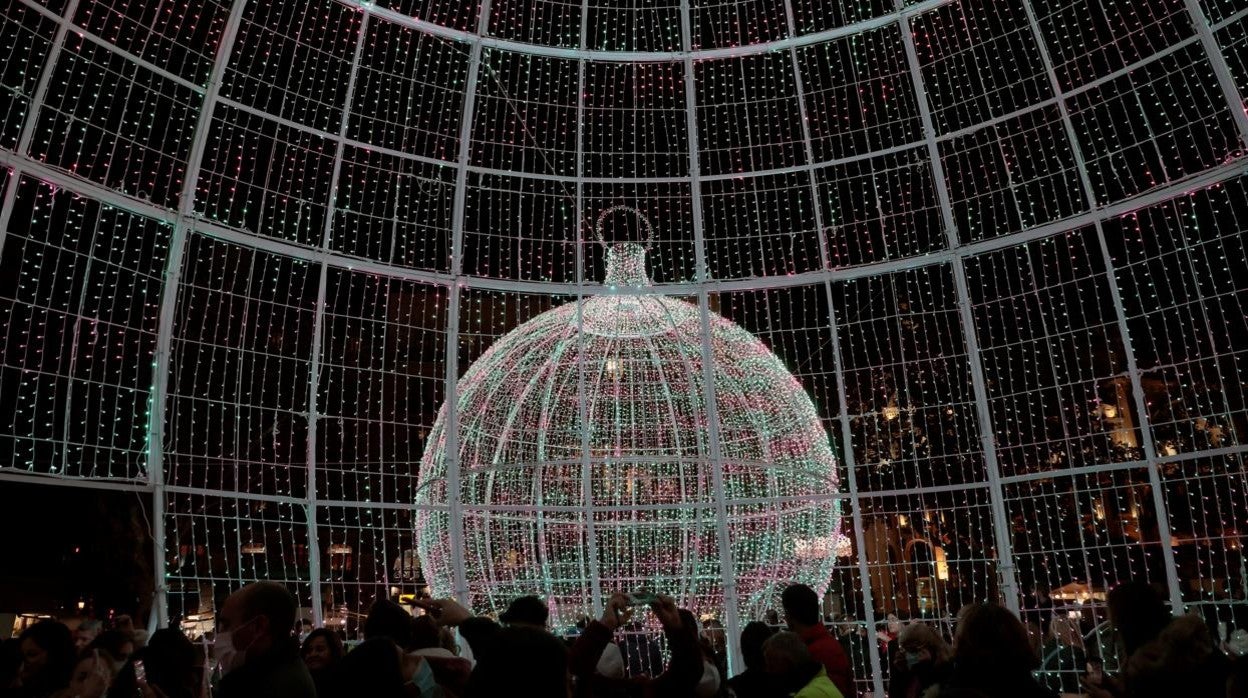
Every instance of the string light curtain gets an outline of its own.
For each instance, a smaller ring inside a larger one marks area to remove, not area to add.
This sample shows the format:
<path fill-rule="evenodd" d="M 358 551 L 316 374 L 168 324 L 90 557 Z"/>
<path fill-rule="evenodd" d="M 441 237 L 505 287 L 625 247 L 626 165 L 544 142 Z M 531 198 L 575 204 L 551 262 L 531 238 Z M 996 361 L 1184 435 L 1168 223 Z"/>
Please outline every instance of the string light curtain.
<path fill-rule="evenodd" d="M 309 620 L 357 630 L 359 615 L 377 595 L 420 593 L 447 570 L 422 568 L 418 548 L 436 518 L 452 550 L 474 546 L 471 463 L 445 462 L 446 497 L 421 499 L 422 462 L 438 447 L 459 455 L 477 415 L 457 413 L 472 366 L 525 322 L 584 309 L 605 296 L 606 253 L 593 234 L 598 214 L 623 204 L 653 223 L 645 302 L 679 304 L 705 329 L 729 323 L 762 344 L 808 399 L 835 461 L 825 492 L 771 491 L 695 504 L 722 564 L 703 571 L 727 598 L 692 593 L 681 601 L 725 620 L 733 643 L 742 622 L 776 603 L 734 604 L 751 553 L 723 534 L 754 515 L 774 515 L 792 494 L 813 512 L 793 548 L 820 560 L 815 579 L 865 690 L 883 691 L 889 666 L 873 636 L 892 615 L 941 622 L 966 602 L 999 598 L 1029 619 L 1030 590 L 1047 586 L 1095 645 L 1105 589 L 1128 578 L 1158 582 L 1173 603 L 1235 625 L 1229 602 L 1245 594 L 1245 318 L 1248 161 L 1248 10 L 1235 0 L 1151 0 L 1129 3 L 1034 0 L 318 0 L 296 3 L 253 1 L 9 0 L 0 23 L 7 50 L 0 58 L 0 478 L 130 489 L 152 498 L 158 621 L 210 612 L 229 589 L 262 576 L 291 584 Z M 731 479 L 733 430 L 707 424 L 700 466 Z M 551 463 L 600 490 L 591 436 Z M 578 360 L 566 412 L 578 418 L 600 380 Z M 610 242 L 640 241 L 639 219 L 618 216 L 603 231 Z M 467 596 L 480 561 L 467 555 L 449 590 Z M 706 367 L 720 360 L 712 332 L 692 343 Z M 702 380 L 689 398 L 713 405 L 716 383 Z M 587 611 L 612 590 L 588 588 Z M 1046 681 L 1065 680 L 1045 654 Z M 550 593 L 526 581 L 513 592 Z"/>

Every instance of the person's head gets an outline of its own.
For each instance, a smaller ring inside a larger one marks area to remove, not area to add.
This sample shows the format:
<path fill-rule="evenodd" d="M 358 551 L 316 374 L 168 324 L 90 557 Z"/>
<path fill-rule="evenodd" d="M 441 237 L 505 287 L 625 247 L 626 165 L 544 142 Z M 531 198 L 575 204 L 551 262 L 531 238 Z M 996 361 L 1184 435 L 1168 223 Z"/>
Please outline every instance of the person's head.
<path fill-rule="evenodd" d="M 126 614 L 122 614 L 117 616 L 114 620 L 114 628 L 125 633 L 132 633 L 135 629 L 132 617 Z"/>
<path fill-rule="evenodd" d="M 77 698 L 100 698 L 105 695 L 112 683 L 114 676 L 114 667 L 104 652 L 97 649 L 92 649 L 84 652 L 78 659 L 71 673 L 68 685 L 69 694 Z"/>
<path fill-rule="evenodd" d="M 344 647 L 338 636 L 328 629 L 320 628 L 311 631 L 305 639 L 301 648 L 301 655 L 307 668 L 312 671 L 318 671 L 326 669 L 338 663 L 344 657 Z"/>
<path fill-rule="evenodd" d="M 893 613 L 889 613 L 886 617 L 886 630 L 890 633 L 895 636 L 899 633 L 902 628 L 902 623 L 897 615 Z"/>
<path fill-rule="evenodd" d="M 474 658 L 479 662 L 483 661 L 486 656 L 494 652 L 501 629 L 499 625 L 485 618 L 473 617 L 460 624 L 459 629 L 460 635 L 467 644 Z"/>
<path fill-rule="evenodd" d="M 406 650 L 412 650 L 413 617 L 409 612 L 397 603 L 388 599 L 382 598 L 376 600 L 369 609 L 363 628 L 363 634 L 366 639 L 381 637 L 389 638 L 400 647 Z"/>
<path fill-rule="evenodd" d="M 1127 656 L 1132 654 L 1143 645 L 1155 639 L 1170 620 L 1170 615 L 1160 594 L 1150 585 L 1144 582 L 1135 581 L 1122 584 L 1110 590 L 1107 596 L 1108 621 L 1115 630 Z"/>
<path fill-rule="evenodd" d="M 915 622 L 902 627 L 898 636 L 898 644 L 904 654 L 904 658 L 908 666 L 912 667 L 923 662 L 930 662 L 936 664 L 947 662 L 952 656 L 951 650 L 937 631 L 927 623 Z"/>
<path fill-rule="evenodd" d="M 1038 659 L 1032 649 L 1026 629 L 1016 616 L 1008 610 L 995 604 L 977 603 L 963 607 L 958 615 L 953 648 L 954 657 L 959 666 L 969 671 L 997 675 L 1012 675 L 1029 672 L 1039 664 Z"/>
<path fill-rule="evenodd" d="M 36 623 L 22 632 L 19 637 L 19 648 L 22 658 L 20 675 L 24 685 L 31 685 L 46 688 L 58 688 L 66 685 L 75 660 L 75 655 L 72 637 L 66 626 L 53 620 L 44 620 Z"/>
<path fill-rule="evenodd" d="M 507 609 L 500 615 L 499 620 L 509 626 L 525 626 L 539 628 L 546 628 L 549 617 L 549 609 L 543 601 L 536 596 L 523 596 L 512 601 Z"/>
<path fill-rule="evenodd" d="M 413 619 L 411 629 L 412 644 L 410 649 L 415 650 L 434 648 L 441 646 L 441 629 L 438 624 L 431 616 L 425 615 Z"/>
<path fill-rule="evenodd" d="M 700 632 L 700 625 L 697 619 L 689 609 L 678 609 L 678 613 L 681 623 L 681 628 L 690 632 L 695 636 L 699 636 Z"/>
<path fill-rule="evenodd" d="M 249 658 L 265 654 L 277 643 L 290 638 L 296 621 L 297 604 L 291 593 L 282 585 L 273 582 L 263 581 L 247 585 L 227 597 L 216 617 L 216 633 L 214 643 L 225 672 L 246 664 Z"/>
<path fill-rule="evenodd" d="M 192 695 L 198 688 L 203 676 L 203 654 L 181 631 L 171 628 L 162 628 L 152 633 L 146 645 L 136 654 L 136 660 L 141 658 L 144 664 L 147 682 L 158 687 L 169 698 Z M 118 676 L 115 686 L 121 683 L 124 672 Z"/>
<path fill-rule="evenodd" d="M 120 630 L 113 629 L 101 632 L 87 648 L 105 652 L 111 660 L 119 666 L 125 664 L 135 652 L 135 644 L 129 634 Z"/>
<path fill-rule="evenodd" d="M 103 625 L 101 621 L 94 619 L 84 619 L 74 631 L 74 641 L 75 649 L 80 652 L 86 649 L 95 639 L 103 629 Z"/>
<path fill-rule="evenodd" d="M 741 649 L 743 661 L 747 669 L 765 670 L 764 644 L 776 631 L 766 623 L 758 621 L 754 621 L 747 624 L 742 631 L 741 638 Z"/>
<path fill-rule="evenodd" d="M 725 651 L 727 640 L 726 632 L 724 626 L 719 620 L 711 618 L 703 622 L 702 631 L 702 636 L 710 645 L 716 653 L 721 653 Z"/>
<path fill-rule="evenodd" d="M 779 676 L 788 676 L 801 671 L 812 662 L 812 658 L 806 645 L 799 635 L 790 631 L 782 631 L 774 634 L 763 643 L 763 651 L 767 673 Z"/>
<path fill-rule="evenodd" d="M 1225 673 L 1218 677 L 1222 684 L 1216 687 L 1208 686 L 1212 674 L 1210 660 L 1217 651 L 1214 639 L 1203 619 L 1195 615 L 1187 615 L 1174 619 L 1154 640 L 1140 647 L 1125 663 L 1123 674 L 1127 695 L 1137 698 L 1148 698 L 1179 695 L 1210 695 L 1210 687 L 1225 691 Z"/>
<path fill-rule="evenodd" d="M 808 586 L 801 584 L 795 584 L 787 587 L 782 593 L 781 599 L 786 623 L 790 629 L 797 631 L 818 625 L 820 621 L 819 598 L 815 591 Z"/>
<path fill-rule="evenodd" d="M 522 694 L 534 698 L 569 698 L 571 691 L 567 652 L 564 645 L 552 635 L 536 627 L 521 625 L 506 628 L 499 632 L 491 652 L 480 659 L 468 683 L 465 698 L 494 698 L 498 696 Z"/>
<path fill-rule="evenodd" d="M 402 650 L 390 637 L 376 636 L 366 640 L 345 655 L 340 663 L 337 679 L 340 683 L 339 696 L 367 696 L 381 698 L 397 698 L 404 695 L 405 678 L 402 667 Z"/>

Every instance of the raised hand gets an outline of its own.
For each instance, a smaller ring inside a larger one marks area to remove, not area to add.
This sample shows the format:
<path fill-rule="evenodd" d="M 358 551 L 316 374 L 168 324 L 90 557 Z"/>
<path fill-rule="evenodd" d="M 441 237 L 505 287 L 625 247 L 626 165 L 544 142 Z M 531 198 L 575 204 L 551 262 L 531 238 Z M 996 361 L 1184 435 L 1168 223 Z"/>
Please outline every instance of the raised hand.
<path fill-rule="evenodd" d="M 457 626 L 472 616 L 471 612 L 456 601 L 449 599 L 436 599 L 414 600 L 414 605 L 426 610 L 441 626 Z"/>
<path fill-rule="evenodd" d="M 649 605 L 665 629 L 679 629 L 682 625 L 678 609 L 674 601 L 671 597 L 660 595 L 657 600 Z"/>
<path fill-rule="evenodd" d="M 627 623 L 632 614 L 632 608 L 630 607 L 628 598 L 625 594 L 619 593 L 615 593 L 607 600 L 601 620 L 603 624 L 613 631 L 619 627 Z"/>

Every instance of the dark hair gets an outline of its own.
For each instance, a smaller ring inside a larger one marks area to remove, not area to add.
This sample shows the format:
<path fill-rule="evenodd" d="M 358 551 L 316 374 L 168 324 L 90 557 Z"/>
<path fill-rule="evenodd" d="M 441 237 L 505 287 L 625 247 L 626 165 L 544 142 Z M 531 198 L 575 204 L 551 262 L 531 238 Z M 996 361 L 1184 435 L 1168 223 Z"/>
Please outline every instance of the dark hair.
<path fill-rule="evenodd" d="M 544 627 L 549 619 L 549 610 L 546 604 L 537 596 L 529 595 L 516 598 L 510 603 L 508 608 L 498 617 L 503 623 L 512 624 L 521 623 Z"/>
<path fill-rule="evenodd" d="M 820 623 L 819 602 L 819 597 L 813 589 L 803 584 L 795 584 L 789 586 L 782 592 L 781 601 L 785 612 L 791 622 L 795 622 L 802 626 L 815 626 Z"/>
<path fill-rule="evenodd" d="M 110 659 L 117 663 L 121 663 L 129 657 L 123 657 L 122 647 L 128 643 L 137 649 L 137 645 L 129 633 L 116 629 L 103 631 L 87 646 L 86 650 L 99 650 L 108 654 Z"/>
<path fill-rule="evenodd" d="M 348 653 L 338 665 L 337 688 L 333 694 L 339 696 L 367 696 L 371 698 L 398 698 L 404 695 L 404 680 L 396 643 L 388 637 L 378 636 L 366 640 Z"/>
<path fill-rule="evenodd" d="M 1216 642 L 1203 619 L 1195 615 L 1185 615 L 1175 619 L 1160 633 L 1157 639 L 1142 646 L 1125 662 L 1122 673 L 1127 695 L 1140 698 L 1182 695 L 1204 696 L 1215 695 L 1226 695 L 1229 664 L 1226 658 L 1216 647 Z"/>
<path fill-rule="evenodd" d="M 535 698 L 566 698 L 568 690 L 568 656 L 564 645 L 552 635 L 540 629 L 528 626 L 514 626 L 501 630 L 498 634 L 493 650 L 480 659 L 469 680 L 465 694 L 466 698 L 489 698 L 517 694 L 518 681 L 523 683 L 523 695 Z"/>
<path fill-rule="evenodd" d="M 336 663 L 344 657 L 345 653 L 344 647 L 340 638 L 332 631 L 324 627 L 313 630 L 302 643 L 300 657 L 306 657 L 312 642 L 319 638 L 324 640 L 328 648 L 332 661 Z"/>
<path fill-rule="evenodd" d="M 747 669 L 765 669 L 765 662 L 763 650 L 763 646 L 767 639 L 771 637 L 775 631 L 772 627 L 761 621 L 753 621 L 746 625 L 741 634 L 741 646 L 742 658 Z"/>
<path fill-rule="evenodd" d="M 963 607 L 958 615 L 955 636 L 954 658 L 960 669 L 997 676 L 1005 676 L 1029 672 L 1040 664 L 1033 650 L 1026 629 L 1018 618 L 1007 609 L 992 603 L 977 603 Z"/>
<path fill-rule="evenodd" d="M 698 633 L 699 625 L 696 617 L 689 609 L 679 608 L 678 612 L 682 625 L 683 629 L 688 632 L 695 635 Z"/>
<path fill-rule="evenodd" d="M 171 628 L 160 628 L 152 634 L 147 644 L 141 651 L 148 682 L 159 686 L 164 693 L 172 698 L 180 695 L 191 696 L 196 688 L 195 668 L 198 652 L 194 644 L 181 631 Z"/>
<path fill-rule="evenodd" d="M 459 634 L 467 643 L 478 664 L 494 651 L 501 629 L 499 625 L 488 618 L 480 617 L 472 617 L 462 622 L 459 627 Z"/>
<path fill-rule="evenodd" d="M 1231 660 L 1227 681 L 1227 690 L 1226 694 L 1228 698 L 1248 698 L 1248 656 L 1240 656 Z"/>
<path fill-rule="evenodd" d="M 285 586 L 272 581 L 259 581 L 244 587 L 240 600 L 244 615 L 243 622 L 262 616 L 268 618 L 271 634 L 275 637 L 282 638 L 289 637 L 294 630 L 298 607 L 295 598 Z"/>
<path fill-rule="evenodd" d="M 22 656 L 20 650 L 20 641 L 16 638 L 0 639 L 0 692 L 9 686 L 17 676 L 22 662 Z"/>
<path fill-rule="evenodd" d="M 1150 585 L 1144 582 L 1134 581 L 1122 584 L 1112 589 L 1107 596 L 1108 613 L 1111 624 L 1117 631 L 1127 656 L 1133 654 L 1142 646 L 1156 639 L 1170 621 L 1170 615 L 1160 594 Z"/>
<path fill-rule="evenodd" d="M 19 642 L 30 640 L 47 653 L 47 662 L 44 669 L 39 676 L 27 684 L 33 694 L 37 694 L 41 691 L 52 692 L 67 685 L 76 663 L 76 652 L 70 631 L 65 625 L 53 620 L 42 620 L 25 629 L 19 636 Z"/>
<path fill-rule="evenodd" d="M 441 646 L 441 630 L 436 621 L 431 617 L 427 615 L 414 618 L 411 624 L 412 650 L 434 648 Z"/>
<path fill-rule="evenodd" d="M 363 632 L 365 639 L 385 637 L 390 639 L 401 648 L 408 650 L 412 649 L 413 631 L 413 618 L 410 613 L 397 603 L 388 599 L 382 598 L 376 600 L 370 607 L 363 626 Z"/>

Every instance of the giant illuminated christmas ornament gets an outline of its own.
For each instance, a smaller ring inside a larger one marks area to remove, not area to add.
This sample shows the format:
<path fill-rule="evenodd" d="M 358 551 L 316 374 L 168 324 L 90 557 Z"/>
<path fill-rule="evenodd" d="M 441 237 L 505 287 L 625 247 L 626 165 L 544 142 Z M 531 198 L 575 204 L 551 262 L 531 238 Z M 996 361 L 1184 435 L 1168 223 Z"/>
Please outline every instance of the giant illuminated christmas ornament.
<path fill-rule="evenodd" d="M 462 565 L 470 600 L 478 610 L 502 609 L 515 597 L 532 593 L 548 599 L 555 614 L 569 620 L 591 610 L 594 600 L 615 591 L 645 588 L 669 594 L 701 613 L 721 613 L 727 595 L 747 618 L 773 607 L 780 588 L 793 581 L 826 588 L 840 535 L 838 507 L 825 496 L 837 490 L 836 462 L 817 412 L 797 380 L 758 338 L 714 312 L 704 325 L 697 305 L 641 290 L 648 286 L 644 245 L 624 242 L 607 249 L 607 293 L 546 311 L 500 338 L 459 380 L 457 393 L 460 502 L 452 509 L 447 486 L 447 405 L 442 405 L 421 464 L 417 519 L 418 552 L 434 594 L 452 594 L 455 566 Z M 452 547 L 449 519 L 457 510 L 463 519 L 463 548 Z M 720 544 L 726 540 L 731 552 L 727 594 Z M 717 445 L 710 442 L 717 422 Z M 715 411 L 706 409 L 713 393 Z"/>

